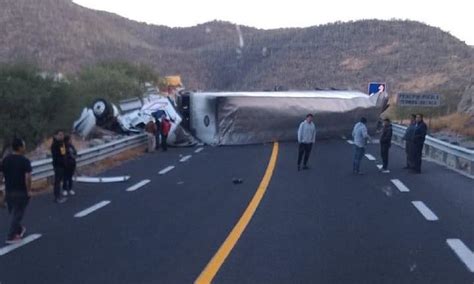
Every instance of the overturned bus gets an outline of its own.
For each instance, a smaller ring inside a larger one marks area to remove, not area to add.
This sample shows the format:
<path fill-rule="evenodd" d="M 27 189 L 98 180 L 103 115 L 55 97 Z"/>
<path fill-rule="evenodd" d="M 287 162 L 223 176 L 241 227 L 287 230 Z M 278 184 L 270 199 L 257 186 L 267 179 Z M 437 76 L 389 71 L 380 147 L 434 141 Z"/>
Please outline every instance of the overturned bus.
<path fill-rule="evenodd" d="M 350 135 L 354 123 L 363 116 L 367 118 L 369 129 L 374 130 L 379 120 L 381 112 L 385 109 L 389 99 L 385 91 L 369 95 L 356 91 L 328 91 L 296 91 L 274 92 L 204 92 L 188 93 L 181 101 L 180 109 L 188 109 L 189 128 L 194 135 L 204 143 L 212 145 L 236 145 L 262 143 L 276 141 L 294 141 L 299 124 L 309 112 L 314 115 L 314 119 L 317 129 L 317 138 L 322 139 Z"/>

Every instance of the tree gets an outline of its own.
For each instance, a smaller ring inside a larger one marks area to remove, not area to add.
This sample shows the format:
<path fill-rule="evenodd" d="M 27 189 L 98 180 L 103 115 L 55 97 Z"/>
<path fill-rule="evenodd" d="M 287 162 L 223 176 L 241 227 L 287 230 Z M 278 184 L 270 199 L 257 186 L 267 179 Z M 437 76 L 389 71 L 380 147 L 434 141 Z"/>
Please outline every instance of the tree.
<path fill-rule="evenodd" d="M 158 74 L 149 67 L 145 65 L 138 65 L 120 61 L 115 62 L 106 62 L 83 69 L 72 82 L 74 92 L 80 99 L 78 100 L 83 106 L 91 104 L 94 99 L 103 98 L 113 102 L 129 98 L 142 96 L 146 89 L 145 84 L 149 82 L 155 84 L 159 79 Z"/>
<path fill-rule="evenodd" d="M 29 146 L 34 146 L 55 129 L 70 127 L 69 121 L 71 116 L 72 100 L 71 93 L 67 82 L 54 80 L 53 76 L 41 74 L 36 66 L 27 64 L 10 65 L 0 66 L 0 123 L 2 126 L 0 129 L 0 141 L 2 145 L 6 144 L 14 137 L 20 137 L 24 139 Z"/>

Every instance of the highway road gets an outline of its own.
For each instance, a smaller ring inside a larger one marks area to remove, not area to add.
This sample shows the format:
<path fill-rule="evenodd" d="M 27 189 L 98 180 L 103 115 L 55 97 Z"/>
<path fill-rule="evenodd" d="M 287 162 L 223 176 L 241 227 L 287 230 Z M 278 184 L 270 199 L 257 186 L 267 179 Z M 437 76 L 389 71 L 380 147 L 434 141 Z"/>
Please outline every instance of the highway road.
<path fill-rule="evenodd" d="M 33 199 L 27 211 L 24 222 L 28 229 L 28 237 L 21 247 L 0 244 L 0 284 L 36 283 L 314 283 L 474 283 L 474 181 L 435 164 L 424 161 L 424 172 L 420 176 L 403 170 L 404 151 L 394 145 L 391 151 L 391 174 L 378 173 L 378 145 L 370 145 L 362 165 L 365 175 L 352 175 L 352 146 L 345 140 L 318 141 L 310 159 L 311 169 L 298 172 L 296 166 L 297 144 L 289 143 L 228 147 L 216 147 L 172 149 L 166 153 L 147 154 L 107 171 L 104 175 L 131 175 L 132 179 L 126 183 L 104 184 L 77 184 L 77 195 L 61 205 L 54 204 L 51 196 L 45 195 Z M 0 214 L 0 238 L 6 238 L 8 217 L 5 209 Z M 233 178 L 243 178 L 243 184 L 233 184 Z"/>

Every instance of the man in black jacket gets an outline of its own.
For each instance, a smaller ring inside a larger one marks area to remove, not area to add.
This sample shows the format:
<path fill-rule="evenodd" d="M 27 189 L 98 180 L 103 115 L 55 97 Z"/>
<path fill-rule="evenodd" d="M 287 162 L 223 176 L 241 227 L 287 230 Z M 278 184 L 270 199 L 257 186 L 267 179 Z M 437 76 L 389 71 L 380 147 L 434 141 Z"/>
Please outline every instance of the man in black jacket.
<path fill-rule="evenodd" d="M 404 135 L 403 140 L 405 140 L 406 163 L 406 165 L 403 169 L 413 169 L 414 167 L 413 156 L 414 140 L 413 142 L 414 136 L 414 134 L 416 126 L 416 115 L 412 113 L 411 117 L 410 124 L 407 128 Z"/>
<path fill-rule="evenodd" d="M 380 138 L 381 155 L 383 163 L 381 170 L 382 173 L 389 173 L 388 166 L 389 154 L 389 150 L 391 146 L 392 134 L 392 125 L 389 119 L 387 118 L 383 120 L 383 125 L 382 134 Z"/>
<path fill-rule="evenodd" d="M 414 167 L 413 169 L 415 173 L 421 173 L 422 155 L 423 148 L 425 140 L 425 138 L 427 134 L 427 126 L 423 120 L 423 115 L 421 114 L 417 114 L 414 134 L 413 141 L 413 159 Z"/>
<path fill-rule="evenodd" d="M 57 203 L 63 203 L 67 200 L 61 196 L 61 184 L 63 181 L 65 172 L 66 156 L 66 147 L 64 141 L 64 135 L 63 131 L 59 130 L 55 132 L 55 133 L 51 147 L 51 153 L 53 162 L 54 174 L 54 201 Z"/>
<path fill-rule="evenodd" d="M 9 155 L 3 160 L 1 169 L 4 173 L 5 181 L 6 201 L 10 215 L 12 214 L 10 228 L 6 243 L 9 244 L 13 244 L 21 241 L 27 229 L 21 224 L 25 211 L 30 199 L 31 191 L 31 177 L 32 169 L 30 161 L 24 156 L 25 152 L 25 144 L 23 140 L 18 138 L 15 138 L 12 143 L 13 153 Z"/>

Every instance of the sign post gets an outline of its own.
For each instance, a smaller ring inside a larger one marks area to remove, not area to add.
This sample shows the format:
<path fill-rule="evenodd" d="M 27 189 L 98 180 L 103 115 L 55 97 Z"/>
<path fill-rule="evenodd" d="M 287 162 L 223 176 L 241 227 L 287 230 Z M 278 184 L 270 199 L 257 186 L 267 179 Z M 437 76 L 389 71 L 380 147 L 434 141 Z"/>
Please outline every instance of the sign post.
<path fill-rule="evenodd" d="M 418 107 L 439 107 L 441 104 L 441 95 L 437 94 L 426 94 L 404 93 L 399 93 L 398 96 L 397 101 L 397 105 L 401 106 Z"/>
<path fill-rule="evenodd" d="M 399 93 L 397 99 L 397 105 L 404 107 L 430 107 L 435 108 L 441 105 L 441 94 L 431 94 L 425 93 L 421 94 L 413 93 Z M 431 123 L 432 115 L 430 112 L 428 124 L 429 128 L 431 128 Z"/>
<path fill-rule="evenodd" d="M 379 92 L 383 92 L 386 91 L 386 83 L 374 82 L 370 82 L 368 85 L 368 93 L 369 95 L 374 94 Z"/>

